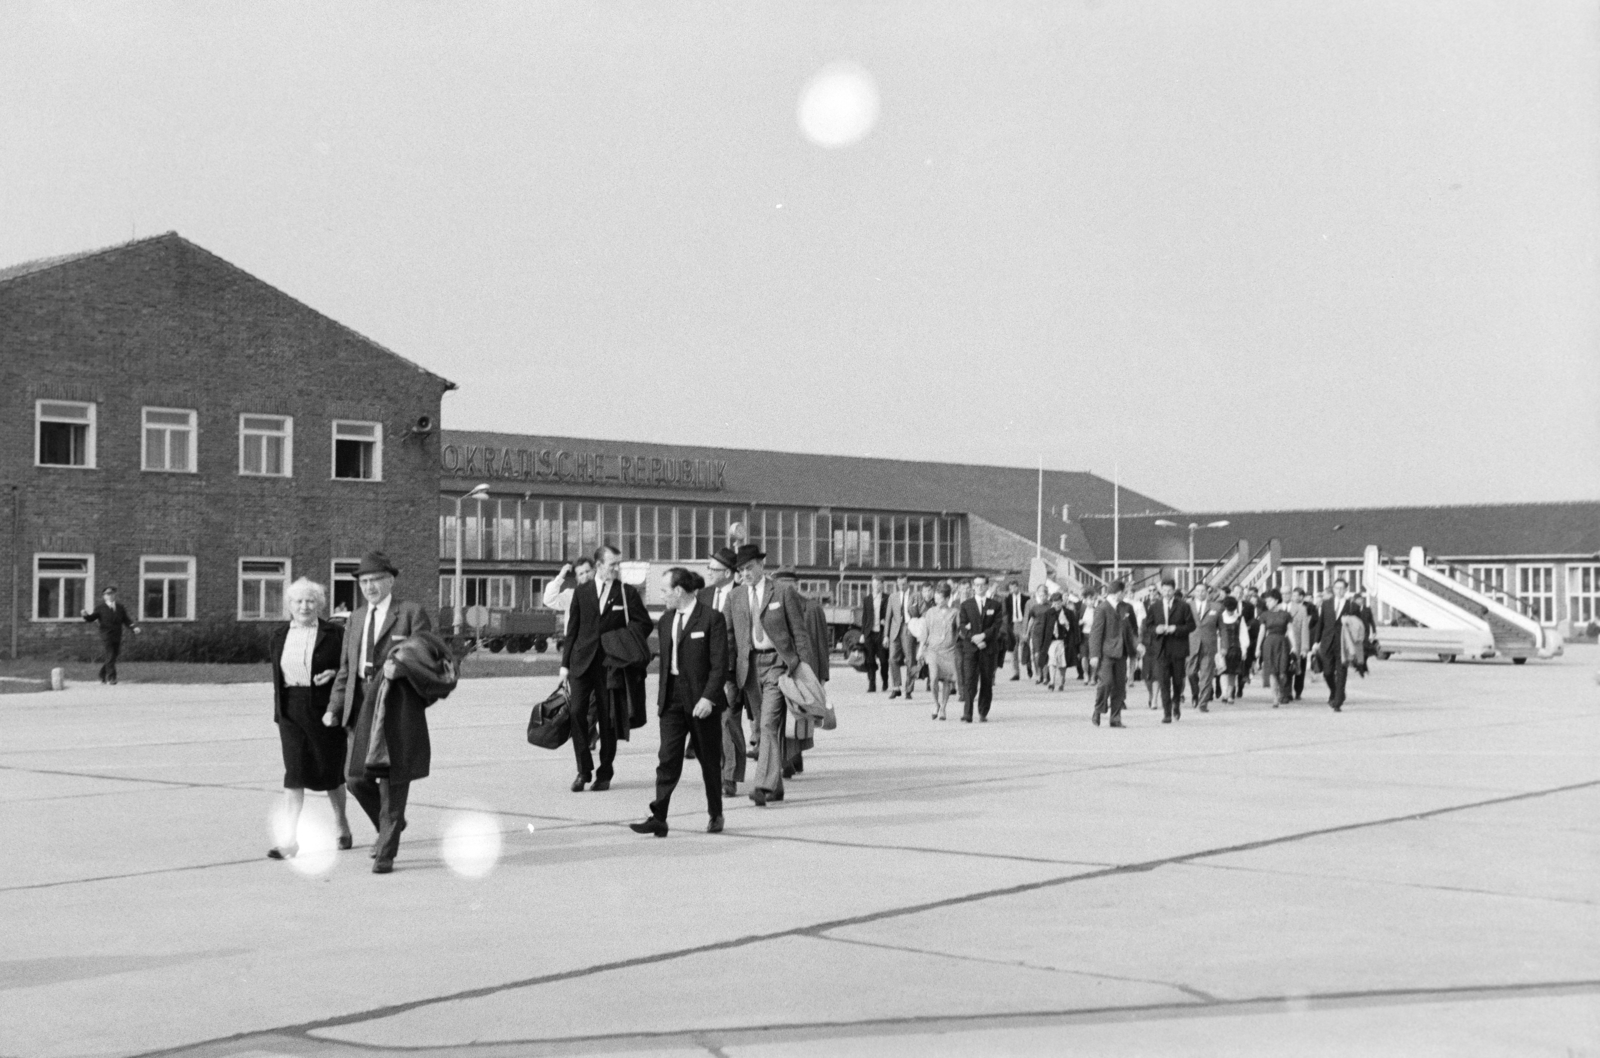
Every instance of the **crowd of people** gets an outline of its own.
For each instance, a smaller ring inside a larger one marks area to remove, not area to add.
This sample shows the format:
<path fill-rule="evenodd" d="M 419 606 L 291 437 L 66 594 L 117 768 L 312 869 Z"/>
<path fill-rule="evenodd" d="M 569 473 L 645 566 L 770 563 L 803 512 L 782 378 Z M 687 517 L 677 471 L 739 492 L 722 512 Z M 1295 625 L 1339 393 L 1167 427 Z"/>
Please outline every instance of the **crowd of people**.
<path fill-rule="evenodd" d="M 1372 635 L 1372 612 L 1341 578 L 1317 601 L 1296 588 L 1287 604 L 1277 589 L 1239 593 L 1200 586 L 1185 600 L 1170 577 L 1135 600 L 1120 579 L 1078 595 L 1048 582 L 1024 593 L 1009 576 L 995 590 L 982 573 L 967 580 L 922 583 L 874 578 L 859 610 L 859 639 L 849 662 L 866 675 L 868 692 L 913 699 L 920 683 L 931 699 L 933 720 L 946 721 L 951 697 L 959 699 L 961 722 L 987 723 L 1008 655 L 1012 682 L 1026 678 L 1060 693 L 1074 680 L 1094 687 L 1093 724 L 1122 728 L 1128 681 L 1145 681 L 1149 709 L 1160 705 L 1164 724 L 1180 720 L 1186 700 L 1205 713 L 1213 703 L 1237 701 L 1257 673 L 1281 705 L 1300 698 L 1310 671 L 1322 671 L 1333 710 L 1343 709 L 1348 669 L 1363 673 Z M 659 654 L 654 711 L 659 734 L 654 799 L 634 832 L 666 837 L 670 802 L 688 759 L 697 761 L 704 787 L 708 833 L 722 831 L 724 798 L 737 796 L 742 783 L 759 808 L 784 800 L 785 781 L 802 772 L 817 729 L 834 724 L 827 694 L 833 638 L 822 600 L 800 592 L 793 572 L 769 571 L 760 547 L 719 548 L 698 570 L 676 565 L 659 574 L 665 610 L 653 620 L 637 587 L 623 581 L 621 553 L 607 545 L 561 572 L 544 601 L 564 611 L 560 670 L 575 769 L 571 792 L 605 792 L 613 779 L 618 742 L 649 722 L 645 671 Z M 329 793 L 342 849 L 353 845 L 344 799 L 347 788 L 379 833 L 371 851 L 375 874 L 393 870 L 410 786 L 430 771 L 427 707 L 452 692 L 456 660 L 421 605 L 392 597 L 397 570 L 382 552 L 370 552 L 356 572 L 364 602 L 343 626 L 324 618 L 326 589 L 302 577 L 286 590 L 290 621 L 275 632 L 271 646 L 275 712 L 285 765 L 285 838 L 268 851 L 275 860 L 295 856 L 294 830 L 307 790 Z"/>

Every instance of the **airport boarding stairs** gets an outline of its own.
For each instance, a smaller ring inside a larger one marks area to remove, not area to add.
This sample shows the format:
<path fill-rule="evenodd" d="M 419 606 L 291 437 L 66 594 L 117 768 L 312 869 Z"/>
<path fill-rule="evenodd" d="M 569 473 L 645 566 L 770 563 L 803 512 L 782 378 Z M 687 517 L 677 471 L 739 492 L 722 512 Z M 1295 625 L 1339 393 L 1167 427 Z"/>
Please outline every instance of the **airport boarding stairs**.
<path fill-rule="evenodd" d="M 1237 571 L 1230 580 L 1222 584 L 1223 588 L 1234 588 L 1239 595 L 1252 590 L 1264 591 L 1269 585 L 1280 564 L 1282 548 L 1280 539 L 1274 537 L 1253 554 Z"/>
<path fill-rule="evenodd" d="M 1250 553 L 1248 541 L 1241 538 L 1236 545 L 1208 568 L 1200 579 L 1205 586 L 1220 590 L 1230 583 L 1250 562 Z"/>
<path fill-rule="evenodd" d="M 1387 558 L 1374 546 L 1368 546 L 1365 555 L 1365 586 L 1374 601 L 1432 631 L 1460 633 L 1463 652 L 1472 657 L 1504 656 L 1521 665 L 1530 657 L 1549 657 L 1563 653 L 1563 638 L 1526 613 L 1517 600 L 1484 584 L 1465 572 L 1428 564 L 1423 547 L 1413 547 L 1405 563 Z"/>

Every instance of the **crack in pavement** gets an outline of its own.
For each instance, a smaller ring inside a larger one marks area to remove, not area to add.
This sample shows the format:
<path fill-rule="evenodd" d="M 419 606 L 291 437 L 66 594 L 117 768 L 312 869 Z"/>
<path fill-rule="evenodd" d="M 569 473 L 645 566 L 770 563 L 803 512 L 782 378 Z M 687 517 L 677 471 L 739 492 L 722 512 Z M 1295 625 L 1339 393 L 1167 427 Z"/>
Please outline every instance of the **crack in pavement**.
<path fill-rule="evenodd" d="M 674 961 L 696 955 L 724 952 L 789 937 L 819 937 L 831 931 L 1059 887 L 1067 884 L 1148 872 L 1164 867 L 1293 843 L 1333 834 L 1353 832 L 1600 786 L 1599 779 L 1377 819 L 1336 825 L 1102 869 L 983 890 L 768 932 L 742 936 L 493 984 L 326 1017 L 264 1031 L 271 1034 L 308 1036 L 319 1031 L 382 1020 L 433 1006 L 470 1000 L 622 970 Z M 236 1034 L 201 1043 L 146 1052 L 135 1058 L 147 1058 L 191 1052 L 196 1048 L 259 1036 L 264 1032 Z"/>
<path fill-rule="evenodd" d="M 1582 906 L 1598 906 L 1600 901 L 1515 893 L 1493 890 L 1337 874 L 1320 874 L 1276 868 L 1254 867 L 1232 864 L 1192 863 L 1182 865 L 1193 869 L 1262 874 L 1326 881 L 1330 879 L 1360 884 L 1499 897 L 1507 899 L 1555 903 Z"/>

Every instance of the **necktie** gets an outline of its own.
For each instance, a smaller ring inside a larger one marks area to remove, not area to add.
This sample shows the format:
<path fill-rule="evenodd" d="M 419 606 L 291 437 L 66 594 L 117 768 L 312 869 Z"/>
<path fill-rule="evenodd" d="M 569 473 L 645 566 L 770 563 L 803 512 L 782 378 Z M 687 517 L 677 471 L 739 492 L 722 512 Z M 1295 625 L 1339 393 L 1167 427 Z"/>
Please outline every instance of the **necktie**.
<path fill-rule="evenodd" d="M 670 672 L 674 675 L 679 675 L 679 663 L 678 652 L 683 622 L 683 611 L 678 611 L 675 617 L 672 633 L 672 646 L 673 652 Z"/>
<path fill-rule="evenodd" d="M 369 606 L 365 634 L 366 648 L 363 663 L 363 678 L 370 678 L 374 667 L 376 627 L 375 623 L 377 610 L 375 606 Z"/>

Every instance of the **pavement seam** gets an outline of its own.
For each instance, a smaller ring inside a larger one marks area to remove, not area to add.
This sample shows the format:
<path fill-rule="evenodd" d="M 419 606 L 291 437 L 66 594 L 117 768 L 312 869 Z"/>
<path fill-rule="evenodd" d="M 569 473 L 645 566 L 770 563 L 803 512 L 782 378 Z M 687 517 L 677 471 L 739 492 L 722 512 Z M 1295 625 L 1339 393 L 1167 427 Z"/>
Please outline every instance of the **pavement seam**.
<path fill-rule="evenodd" d="M 1191 863 L 1182 865 L 1198 869 L 1272 875 L 1286 877 L 1331 880 L 1353 883 L 1441 892 L 1491 896 L 1517 900 L 1524 900 L 1580 906 L 1600 906 L 1600 901 L 1503 892 L 1496 890 L 1430 884 L 1332 874 L 1317 874 L 1273 868 L 1253 867 L 1233 864 Z"/>

